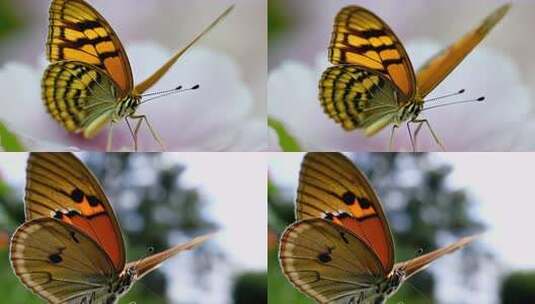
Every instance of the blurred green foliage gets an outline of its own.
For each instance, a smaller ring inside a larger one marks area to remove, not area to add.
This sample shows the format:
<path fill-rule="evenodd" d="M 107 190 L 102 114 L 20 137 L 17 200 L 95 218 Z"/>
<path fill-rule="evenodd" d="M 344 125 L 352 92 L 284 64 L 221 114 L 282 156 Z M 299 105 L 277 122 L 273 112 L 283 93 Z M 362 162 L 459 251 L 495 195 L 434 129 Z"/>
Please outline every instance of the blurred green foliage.
<path fill-rule="evenodd" d="M 284 6 L 283 4 L 284 0 L 268 0 L 268 41 L 271 42 L 277 38 L 280 35 L 284 33 L 290 24 L 290 19 L 288 15 L 287 16 L 288 12 L 284 10 Z"/>
<path fill-rule="evenodd" d="M 482 230 L 483 226 L 469 215 L 471 203 L 464 190 L 452 190 L 447 184 L 447 178 L 452 169 L 447 165 L 437 163 L 432 154 L 400 153 L 378 153 L 366 154 L 354 154 L 353 160 L 366 174 L 382 200 L 395 240 L 397 261 L 406 260 L 417 256 L 419 249 L 428 252 L 438 247 L 437 234 L 446 232 L 455 236 L 468 235 Z M 275 186 L 277 181 L 273 180 L 268 190 L 269 218 L 270 231 L 280 236 L 284 228 L 295 220 L 294 213 L 295 192 Z M 270 248 L 268 266 L 269 303 L 313 303 L 298 292 L 281 273 L 277 258 L 278 244 Z M 409 280 L 387 303 L 397 303 L 425 304 L 433 302 L 433 288 L 435 283 L 432 275 L 427 272 L 422 272 Z M 470 246 L 461 251 L 466 255 L 462 262 L 472 266 L 476 264 L 474 260 L 483 252 L 476 246 Z M 474 270 L 467 266 L 464 270 L 467 279 Z"/>
<path fill-rule="evenodd" d="M 18 19 L 14 13 L 14 10 L 12 6 L 12 1 L 6 0 L 0 0 L 0 39 L 3 38 L 21 25 L 21 21 Z"/>
<path fill-rule="evenodd" d="M 26 151 L 26 150 L 19 140 L 16 135 L 9 130 L 7 128 L 1 121 L 0 124 L 0 149 L 1 147 L 4 151 L 11 152 L 15 152 Z"/>
<path fill-rule="evenodd" d="M 505 278 L 502 283 L 500 292 L 501 304 L 512 304 L 535 303 L 535 272 L 514 272 Z"/>
<path fill-rule="evenodd" d="M 173 231 L 182 233 L 185 239 L 215 230 L 215 224 L 205 218 L 202 211 L 205 204 L 199 197 L 199 193 L 194 189 L 185 189 L 180 182 L 184 167 L 166 161 L 164 154 L 150 153 L 95 153 L 85 155 L 84 161 L 98 178 L 109 198 L 118 216 L 128 246 L 127 253 L 129 260 L 138 259 L 148 254 L 149 247 L 153 247 L 156 252 L 171 246 L 168 241 L 169 233 Z M 148 275 L 138 282 L 126 296 L 122 298 L 121 303 L 138 303 L 161 304 L 168 303 L 165 297 L 167 282 L 166 278 L 161 272 L 157 271 Z M 22 286 L 10 269 L 8 259 L 7 248 L 0 248 L 0 295 L 2 295 L 2 303 L 43 303 Z M 24 218 L 22 199 L 22 189 L 14 190 L 1 181 L 0 186 L 0 233 L 5 232 L 12 233 Z M 221 261 L 221 254 L 217 249 L 210 246 L 201 246 L 192 253 L 198 256 L 195 260 L 196 278 L 201 286 L 215 256 Z"/>
<path fill-rule="evenodd" d="M 279 144 L 283 152 L 299 152 L 303 151 L 299 144 L 297 140 L 294 136 L 290 134 L 282 122 L 273 118 L 269 118 L 268 123 L 269 127 L 273 129 L 276 133 L 279 140 Z"/>
<path fill-rule="evenodd" d="M 249 272 L 241 274 L 236 278 L 233 290 L 233 298 L 235 304 L 248 304 L 252 303 L 259 304 L 266 304 L 267 300 L 266 296 L 267 294 L 267 290 L 266 279 L 267 281 L 266 273 Z"/>

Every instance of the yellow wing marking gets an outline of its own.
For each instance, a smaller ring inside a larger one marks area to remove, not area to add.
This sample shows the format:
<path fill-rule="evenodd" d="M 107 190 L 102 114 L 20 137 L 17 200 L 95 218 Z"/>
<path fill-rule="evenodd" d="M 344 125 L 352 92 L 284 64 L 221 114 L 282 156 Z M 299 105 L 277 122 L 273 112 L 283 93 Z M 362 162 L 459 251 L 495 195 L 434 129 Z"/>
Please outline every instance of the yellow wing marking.
<path fill-rule="evenodd" d="M 52 62 L 71 60 L 91 64 L 105 71 L 111 79 L 115 82 L 119 89 L 121 98 L 129 94 L 133 87 L 132 73 L 126 53 L 116 34 L 104 18 L 96 10 L 83 0 L 53 0 L 50 9 L 50 17 L 49 34 L 47 44 L 47 51 L 48 59 Z"/>
<path fill-rule="evenodd" d="M 415 78 L 413 69 L 405 50 L 399 40 L 390 28 L 378 17 L 369 11 L 361 7 L 355 6 L 350 6 L 341 10 L 335 18 L 335 23 L 329 50 L 329 59 L 333 64 L 356 65 L 382 73 L 394 82 L 396 85 L 406 97 L 403 101 L 409 100 L 415 94 Z"/>

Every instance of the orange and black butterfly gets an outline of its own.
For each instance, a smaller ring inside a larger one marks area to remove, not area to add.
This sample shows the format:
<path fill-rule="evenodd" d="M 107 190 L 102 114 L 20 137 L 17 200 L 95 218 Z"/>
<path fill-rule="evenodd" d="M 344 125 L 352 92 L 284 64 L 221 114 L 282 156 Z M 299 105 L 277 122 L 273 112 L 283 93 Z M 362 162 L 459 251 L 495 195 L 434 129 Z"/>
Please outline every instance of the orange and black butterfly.
<path fill-rule="evenodd" d="M 387 126 L 393 125 L 390 143 L 391 148 L 394 131 L 401 123 L 408 121 L 419 125 L 414 135 L 415 139 L 422 125 L 426 124 L 435 140 L 444 151 L 443 145 L 426 119 L 420 118 L 420 114 L 424 109 L 424 98 L 451 73 L 505 15 L 512 5 L 507 3 L 496 10 L 484 20 L 479 26 L 456 42 L 430 59 L 416 73 L 402 43 L 386 23 L 373 13 L 363 7 L 351 6 L 343 8 L 336 17 L 329 49 L 329 60 L 334 66 L 328 68 L 323 74 L 319 83 L 319 98 L 325 113 L 348 131 L 361 128 L 367 136 L 372 136 Z M 411 133 L 412 150 L 416 149 Z"/>
<path fill-rule="evenodd" d="M 13 270 L 24 285 L 49 303 L 62 303 L 77 304 L 102 303 L 111 304 L 116 303 L 119 297 L 127 292 L 133 283 L 155 269 L 162 263 L 182 251 L 192 249 L 207 240 L 211 236 L 205 235 L 134 262 L 126 263 L 125 247 L 120 227 L 111 205 L 98 182 L 89 169 L 72 154 L 62 153 L 32 153 L 28 160 L 26 184 L 25 207 L 26 222 L 19 227 L 11 238 L 10 257 Z"/>
<path fill-rule="evenodd" d="M 47 45 L 47 56 L 51 64 L 45 71 L 42 82 L 42 92 L 44 103 L 51 116 L 69 132 L 82 133 L 85 138 L 93 138 L 106 126 L 110 126 L 107 149 L 110 150 L 112 145 L 112 128 L 114 123 L 125 120 L 134 140 L 134 150 L 138 149 L 137 133 L 144 120 L 155 139 L 164 150 L 164 144 L 145 116 L 136 112 L 142 101 L 142 94 L 156 83 L 188 49 L 233 10 L 233 6 L 229 8 L 191 42 L 176 53 L 152 75 L 140 83 L 134 86 L 132 71 L 126 52 L 117 35 L 104 17 L 100 14 L 84 0 L 53 0 L 50 7 L 50 21 Z M 128 118 L 138 121 L 132 129 Z M 173 91 L 181 91 L 180 87 Z M 191 88 L 197 89 L 198 85 Z"/>
<path fill-rule="evenodd" d="M 305 157 L 301 167 L 296 205 L 296 222 L 289 226 L 282 235 L 280 242 L 279 256 L 282 272 L 297 289 L 319 303 L 344 304 L 381 304 L 396 291 L 404 281 L 425 268 L 432 262 L 446 254 L 456 251 L 473 241 L 474 237 L 463 238 L 450 245 L 404 262 L 395 263 L 395 253 L 392 235 L 379 198 L 365 176 L 353 163 L 340 153 L 309 153 Z"/>

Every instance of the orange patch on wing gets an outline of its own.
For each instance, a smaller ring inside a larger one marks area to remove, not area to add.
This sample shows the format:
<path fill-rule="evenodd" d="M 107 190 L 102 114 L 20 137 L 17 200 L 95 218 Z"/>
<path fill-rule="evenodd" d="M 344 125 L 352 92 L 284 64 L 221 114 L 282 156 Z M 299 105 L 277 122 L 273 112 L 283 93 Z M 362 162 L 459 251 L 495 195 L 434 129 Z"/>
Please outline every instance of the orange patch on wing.
<path fill-rule="evenodd" d="M 386 269 L 387 265 L 390 265 L 393 258 L 390 254 L 391 250 L 389 246 L 389 241 L 388 237 L 390 232 L 386 230 L 383 224 L 378 216 L 370 216 L 362 220 L 352 217 L 335 217 L 334 222 L 345 227 L 356 235 L 370 247 L 379 258 L 386 272 L 390 272 L 390 269 Z"/>
<path fill-rule="evenodd" d="M 67 222 L 72 225 L 75 226 L 86 234 L 99 244 L 109 256 L 117 270 L 121 267 L 120 262 L 121 258 L 120 253 L 121 240 L 117 239 L 115 234 L 112 220 L 104 211 L 90 217 L 76 215 L 69 218 L 64 216 L 64 222 Z"/>
<path fill-rule="evenodd" d="M 105 60 L 104 63 L 107 71 L 109 71 L 111 77 L 116 83 L 123 92 L 126 92 L 128 89 L 128 80 L 127 76 L 124 71 L 123 67 L 123 63 L 120 57 L 110 57 Z"/>

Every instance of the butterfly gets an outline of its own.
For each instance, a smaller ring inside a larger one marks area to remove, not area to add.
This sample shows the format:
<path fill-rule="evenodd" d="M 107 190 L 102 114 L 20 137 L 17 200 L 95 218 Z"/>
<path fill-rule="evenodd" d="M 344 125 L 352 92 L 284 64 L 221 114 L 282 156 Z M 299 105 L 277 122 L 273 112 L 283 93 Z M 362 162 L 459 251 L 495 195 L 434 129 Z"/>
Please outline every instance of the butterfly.
<path fill-rule="evenodd" d="M 279 260 L 282 271 L 289 281 L 300 291 L 320 303 L 347 304 L 382 303 L 399 288 L 402 283 L 418 272 L 424 269 L 432 262 L 446 254 L 456 251 L 473 241 L 475 237 L 465 237 L 450 245 L 420 256 L 405 262 L 395 263 L 395 251 L 391 231 L 378 196 L 365 176 L 353 163 L 340 153 L 310 153 L 305 156 L 301 167 L 296 205 L 296 221 L 285 230 L 280 239 Z"/>
<path fill-rule="evenodd" d="M 423 124 L 427 126 L 436 143 L 444 150 L 444 146 L 426 119 L 419 117 L 424 108 L 425 97 L 452 72 L 506 14 L 512 5 L 508 3 L 498 8 L 483 21 L 477 28 L 465 35 L 459 40 L 430 59 L 415 73 L 409 57 L 401 42 L 388 25 L 373 13 L 362 7 L 356 6 L 345 7 L 337 14 L 329 48 L 329 60 L 333 65 L 323 73 L 319 83 L 319 99 L 325 113 L 347 131 L 362 128 L 366 136 L 372 136 L 389 125 L 393 125 L 390 138 L 389 150 L 391 150 L 394 132 L 403 122 L 407 122 L 412 148 L 416 150 L 415 140 Z M 419 124 L 413 138 L 409 123 Z M 483 97 L 476 100 L 482 101 Z"/>
<path fill-rule="evenodd" d="M 107 150 L 111 150 L 113 124 L 125 119 L 134 141 L 134 151 L 138 149 L 138 132 L 142 122 L 146 123 L 152 135 L 164 151 L 165 145 L 145 116 L 137 113 L 137 109 L 143 102 L 143 93 L 157 82 L 184 53 L 232 11 L 232 5 L 187 45 L 176 53 L 153 74 L 140 83 L 134 86 L 132 72 L 126 52 L 117 35 L 104 17 L 84 0 L 53 0 L 50 7 L 50 21 L 47 44 L 47 58 L 51 63 L 45 71 L 42 81 L 42 97 L 48 113 L 68 132 L 81 133 L 87 140 L 95 137 L 105 126 L 109 125 Z M 183 91 L 181 86 L 161 93 L 168 93 Z M 136 126 L 132 128 L 129 119 L 136 120 Z M 198 89 L 197 85 L 188 90 Z M 148 94 L 144 96 L 153 96 L 156 94 Z"/>
<path fill-rule="evenodd" d="M 72 154 L 62 153 L 32 153 L 29 158 L 27 168 L 25 203 L 26 221 L 19 227 L 11 238 L 10 253 L 11 264 L 15 273 L 24 285 L 49 303 L 89 304 L 104 303 L 109 304 L 116 303 L 119 297 L 125 294 L 135 282 L 158 267 L 162 263 L 182 251 L 191 249 L 206 241 L 211 235 L 205 235 L 134 262 L 126 263 L 124 242 L 119 224 L 112 208 L 98 181 L 86 166 Z"/>

